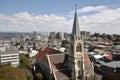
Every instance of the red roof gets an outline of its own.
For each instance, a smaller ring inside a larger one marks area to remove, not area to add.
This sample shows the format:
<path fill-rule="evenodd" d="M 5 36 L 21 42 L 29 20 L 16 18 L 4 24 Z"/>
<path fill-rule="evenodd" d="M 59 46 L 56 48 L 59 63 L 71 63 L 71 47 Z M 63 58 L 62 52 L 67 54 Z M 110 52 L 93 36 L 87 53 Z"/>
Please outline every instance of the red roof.
<path fill-rule="evenodd" d="M 87 53 L 84 53 L 84 60 L 85 64 L 91 64 L 91 62 Z"/>
<path fill-rule="evenodd" d="M 112 44 L 108 42 L 106 42 L 105 41 L 104 45 L 108 46 Z"/>
<path fill-rule="evenodd" d="M 57 50 L 52 49 L 52 48 L 47 47 L 42 51 L 41 51 L 36 55 L 40 60 L 44 62 L 46 55 L 46 54 L 50 55 L 48 54 L 56 54 L 63 53 Z"/>
<path fill-rule="evenodd" d="M 110 55 L 104 56 L 104 57 L 110 60 L 113 60 L 113 58 L 112 54 L 108 54 Z"/>

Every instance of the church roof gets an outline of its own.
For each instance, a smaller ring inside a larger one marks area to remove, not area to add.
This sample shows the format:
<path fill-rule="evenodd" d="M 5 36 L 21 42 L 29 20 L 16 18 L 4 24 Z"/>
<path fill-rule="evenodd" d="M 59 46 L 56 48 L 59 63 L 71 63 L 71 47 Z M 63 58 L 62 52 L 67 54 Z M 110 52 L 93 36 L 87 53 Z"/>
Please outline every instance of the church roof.
<path fill-rule="evenodd" d="M 87 53 L 84 53 L 84 60 L 85 64 L 89 64 L 87 65 L 91 64 L 90 58 L 89 57 Z"/>
<path fill-rule="evenodd" d="M 64 80 L 64 79 L 68 80 L 70 77 L 70 75 L 67 69 L 67 67 L 65 67 L 64 62 L 65 58 L 65 54 L 52 54 L 48 56 L 48 58 L 49 62 L 48 60 L 51 71 L 53 71 L 53 72 L 55 79 L 56 80 Z"/>
<path fill-rule="evenodd" d="M 65 65 L 66 57 L 64 57 L 69 55 L 67 55 L 63 53 L 64 54 L 51 54 L 47 57 L 49 61 L 48 60 L 51 71 L 53 71 L 54 75 L 56 79 L 56 80 L 63 79 L 69 79 L 70 78 L 70 74 L 66 66 Z M 84 53 L 84 58 L 85 70 L 89 70 L 88 71 L 92 68 L 91 66 L 91 62 L 87 53 Z M 91 80 L 91 79 L 90 78 L 90 80 Z"/>
<path fill-rule="evenodd" d="M 64 66 L 64 59 L 65 55 L 63 54 L 53 54 L 49 55 L 49 60 L 51 68 L 52 69 L 56 70 L 61 69 L 65 68 L 64 67 L 63 64 Z"/>
<path fill-rule="evenodd" d="M 43 63 L 44 61 L 47 53 L 49 55 L 52 54 L 58 54 L 63 53 L 57 50 L 52 49 L 52 48 L 47 47 L 43 50 L 38 52 L 38 54 L 36 55 Z"/>
<path fill-rule="evenodd" d="M 77 9 L 76 7 L 75 12 L 74 19 L 72 32 L 72 36 L 76 37 L 74 36 L 79 37 L 80 37 L 80 35 L 79 25 L 77 13 Z"/>
<path fill-rule="evenodd" d="M 55 50 L 48 47 L 47 47 L 42 51 L 41 51 L 37 54 L 37 58 L 38 57 L 40 61 L 44 62 L 46 58 L 47 58 L 47 59 L 49 63 L 48 63 L 51 70 L 52 72 L 53 70 L 54 77 L 57 79 L 55 80 L 64 79 L 69 79 L 70 78 L 70 74 L 66 66 L 66 62 L 69 60 L 66 58 L 70 58 L 68 56 L 70 55 L 62 53 L 59 51 Z M 84 53 L 84 58 L 85 70 L 88 70 L 88 72 L 91 68 L 91 62 L 88 56 L 88 54 Z M 48 55 L 47 57 L 45 56 Z"/>
<path fill-rule="evenodd" d="M 84 59 L 85 69 L 88 70 L 93 67 L 92 66 L 91 64 L 92 64 L 89 57 L 87 53 L 84 53 Z"/>
<path fill-rule="evenodd" d="M 64 70 L 58 71 L 54 71 L 54 73 L 53 73 L 55 77 L 55 80 L 70 80 L 70 76 L 68 76 L 69 74 L 67 70 L 65 68 Z"/>

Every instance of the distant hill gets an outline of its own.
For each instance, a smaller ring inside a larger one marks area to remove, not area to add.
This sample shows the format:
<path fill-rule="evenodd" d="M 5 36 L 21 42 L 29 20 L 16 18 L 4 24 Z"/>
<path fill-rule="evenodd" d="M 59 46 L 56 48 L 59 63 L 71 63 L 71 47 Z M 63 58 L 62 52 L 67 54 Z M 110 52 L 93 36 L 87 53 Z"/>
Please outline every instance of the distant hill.
<path fill-rule="evenodd" d="M 3 39 L 11 39 L 11 37 L 20 37 L 22 35 L 32 36 L 32 33 L 20 32 L 0 32 L 0 37 L 1 41 Z"/>

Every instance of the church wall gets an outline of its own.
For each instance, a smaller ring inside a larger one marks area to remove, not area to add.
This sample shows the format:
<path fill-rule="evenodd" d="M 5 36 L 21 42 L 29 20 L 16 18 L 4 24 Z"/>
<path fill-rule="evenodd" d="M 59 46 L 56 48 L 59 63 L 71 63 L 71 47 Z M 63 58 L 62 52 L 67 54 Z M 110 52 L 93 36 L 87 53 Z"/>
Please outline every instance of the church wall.
<path fill-rule="evenodd" d="M 48 63 L 47 60 L 44 62 L 40 61 L 39 58 L 36 57 L 36 62 L 39 66 L 39 68 L 43 74 L 46 79 L 49 80 L 50 80 L 51 72 L 50 74 L 50 69 L 48 65 L 45 65 Z"/>

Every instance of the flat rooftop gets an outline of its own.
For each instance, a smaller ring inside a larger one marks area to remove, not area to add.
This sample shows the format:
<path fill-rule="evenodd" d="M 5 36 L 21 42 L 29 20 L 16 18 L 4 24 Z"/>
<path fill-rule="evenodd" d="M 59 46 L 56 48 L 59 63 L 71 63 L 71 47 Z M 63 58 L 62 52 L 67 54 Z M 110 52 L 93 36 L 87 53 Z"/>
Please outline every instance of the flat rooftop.
<path fill-rule="evenodd" d="M 19 52 L 18 48 L 17 48 L 14 46 L 10 46 L 10 48 L 6 48 L 8 49 L 4 52 L 0 52 L 0 54 L 5 54 L 18 53 Z"/>
<path fill-rule="evenodd" d="M 120 61 L 116 61 L 108 62 L 100 61 L 101 64 L 107 66 L 114 68 L 120 67 Z"/>

